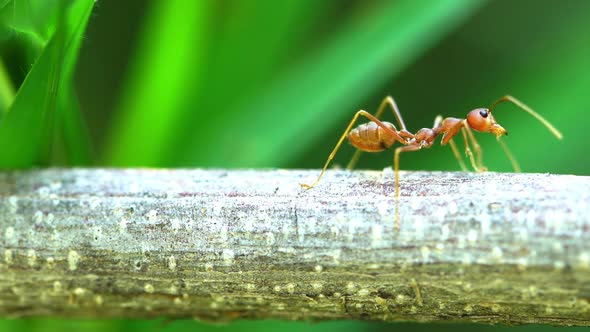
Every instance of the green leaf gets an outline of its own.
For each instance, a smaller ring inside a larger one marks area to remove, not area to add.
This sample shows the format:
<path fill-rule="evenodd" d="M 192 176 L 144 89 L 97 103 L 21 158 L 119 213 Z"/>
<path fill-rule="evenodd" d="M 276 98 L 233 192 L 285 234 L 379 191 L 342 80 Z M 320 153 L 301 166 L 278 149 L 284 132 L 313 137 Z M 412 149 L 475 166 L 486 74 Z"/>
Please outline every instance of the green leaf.
<path fill-rule="evenodd" d="M 9 112 L 5 115 L 0 124 L 0 167 L 7 168 L 28 167 L 38 164 L 47 164 L 50 157 L 50 148 L 53 140 L 56 121 L 56 112 L 67 103 L 61 101 L 71 99 L 71 81 L 79 47 L 86 24 L 94 4 L 94 0 L 77 0 L 70 5 L 61 7 L 56 31 L 51 37 L 19 90 Z"/>
<path fill-rule="evenodd" d="M 199 83 L 195 80 L 202 69 L 201 58 L 206 52 L 202 49 L 208 1 L 185 1 L 173 0 L 168 1 L 153 2 L 147 17 L 136 58 L 125 86 L 121 103 L 111 132 L 107 155 L 108 163 L 115 165 L 135 165 L 152 166 L 159 165 L 163 149 L 167 148 L 168 139 L 175 133 L 174 124 L 181 122 L 185 100 L 184 96 L 190 95 L 198 91 Z"/>
<path fill-rule="evenodd" d="M 19 32 L 24 33 L 29 35 L 43 44 L 47 42 L 55 30 L 56 25 L 59 15 L 60 10 L 64 4 L 73 2 L 70 0 L 13 0 L 0 3 L 0 16 L 2 23 L 6 26 Z"/>
<path fill-rule="evenodd" d="M 144 40 L 138 51 L 138 59 L 123 94 L 123 99 L 106 153 L 108 163 L 116 165 L 171 166 L 179 153 L 183 153 L 185 136 L 193 133 L 184 127 L 205 122 L 214 122 L 225 113 L 212 111 L 212 105 L 228 106 L 246 98 L 272 76 L 280 63 L 291 57 L 290 48 L 303 41 L 310 26 L 307 21 L 315 21 L 326 5 L 322 2 L 293 0 L 286 0 L 279 3 L 272 1 L 236 1 L 224 7 L 224 15 L 211 22 L 207 22 L 206 17 L 217 17 L 210 2 L 164 2 L 152 10 L 142 35 Z"/>

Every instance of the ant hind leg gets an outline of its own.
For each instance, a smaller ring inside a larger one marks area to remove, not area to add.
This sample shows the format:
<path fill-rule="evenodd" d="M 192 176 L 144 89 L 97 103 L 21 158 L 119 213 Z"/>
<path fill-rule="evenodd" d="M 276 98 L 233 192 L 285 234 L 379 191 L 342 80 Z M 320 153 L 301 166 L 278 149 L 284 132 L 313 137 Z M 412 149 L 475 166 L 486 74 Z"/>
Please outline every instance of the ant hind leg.
<path fill-rule="evenodd" d="M 341 146 L 344 140 L 353 127 L 359 116 L 363 116 L 374 122 L 379 126 L 385 130 L 400 143 L 405 144 L 406 142 L 397 132 L 386 126 L 379 120 L 369 113 L 363 110 L 359 110 L 354 116 L 347 127 L 344 132 L 341 136 L 336 145 L 328 157 L 322 170 L 316 181 L 311 184 L 299 184 L 305 189 L 310 189 L 314 187 L 320 180 L 325 172 L 331 161 Z"/>
<path fill-rule="evenodd" d="M 413 138 L 413 134 L 408 131 L 407 129 L 400 111 L 393 97 L 387 95 L 382 101 L 376 113 L 375 114 L 375 118 L 380 119 L 387 106 L 390 106 L 399 126 L 400 126 L 399 135 L 407 139 Z M 359 160 L 362 153 L 362 150 L 357 150 L 347 165 L 346 169 L 351 171 L 355 167 Z"/>

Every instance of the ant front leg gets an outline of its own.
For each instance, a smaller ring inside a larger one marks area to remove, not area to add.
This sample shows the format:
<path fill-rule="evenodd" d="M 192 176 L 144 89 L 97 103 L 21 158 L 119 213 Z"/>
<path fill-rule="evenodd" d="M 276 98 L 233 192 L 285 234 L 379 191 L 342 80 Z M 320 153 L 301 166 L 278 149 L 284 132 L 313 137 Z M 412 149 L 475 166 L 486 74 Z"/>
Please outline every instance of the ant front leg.
<path fill-rule="evenodd" d="M 451 137 L 448 141 L 448 142 L 454 155 L 458 162 L 462 171 L 467 172 L 467 168 L 460 154 L 456 144 L 452 138 Z M 439 128 L 443 120 L 443 116 L 442 115 L 438 115 L 435 119 L 434 121 L 433 128 Z"/>
<path fill-rule="evenodd" d="M 359 110 L 355 115 L 342 135 L 326 161 L 324 166 L 321 172 L 316 181 L 311 184 L 299 184 L 305 189 L 310 189 L 314 187 L 319 182 L 326 170 L 329 164 L 341 146 L 344 140 L 353 127 L 359 116 L 363 116 L 374 122 L 379 126 L 389 132 L 389 134 L 402 144 L 405 144 L 406 142 L 397 132 L 392 130 L 388 127 L 384 125 L 381 121 L 369 113 L 363 110 Z"/>
<path fill-rule="evenodd" d="M 483 165 L 481 148 L 469 126 L 465 124 L 461 129 L 463 133 L 466 148 L 466 152 L 470 158 L 473 167 L 476 172 L 484 172 L 488 169 Z M 469 148 L 468 138 L 470 139 L 475 153 L 475 157 L 477 161 L 477 163 L 474 159 L 474 157 Z"/>

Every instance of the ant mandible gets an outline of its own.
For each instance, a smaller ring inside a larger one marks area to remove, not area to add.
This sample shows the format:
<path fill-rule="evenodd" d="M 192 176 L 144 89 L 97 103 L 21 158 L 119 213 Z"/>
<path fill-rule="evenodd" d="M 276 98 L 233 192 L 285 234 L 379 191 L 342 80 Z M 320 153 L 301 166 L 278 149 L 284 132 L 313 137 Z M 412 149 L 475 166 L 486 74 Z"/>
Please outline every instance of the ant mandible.
<path fill-rule="evenodd" d="M 465 119 L 437 116 L 432 128 L 423 128 L 413 134 L 407 130 L 400 112 L 393 98 L 389 95 L 383 100 L 374 116 L 363 110 L 359 110 L 354 116 L 333 150 L 330 154 L 318 178 L 311 184 L 300 184 L 304 189 L 311 189 L 318 183 L 346 137 L 357 150 L 346 168 L 352 169 L 363 151 L 370 152 L 379 152 L 387 150 L 397 142 L 404 145 L 395 149 L 393 162 L 395 179 L 396 215 L 395 229 L 399 231 L 399 200 L 400 196 L 399 173 L 399 157 L 402 152 L 409 152 L 431 147 L 437 136 L 442 134 L 441 145 L 449 145 L 462 170 L 468 171 L 452 138 L 461 131 L 465 144 L 465 153 L 469 158 L 472 166 L 476 172 L 482 172 L 487 170 L 482 163 L 482 154 L 481 149 L 472 131 L 485 132 L 494 134 L 512 164 L 515 171 L 520 173 L 520 167 L 506 146 L 500 139 L 502 135 L 508 135 L 507 131 L 496 122 L 492 113 L 495 107 L 504 102 L 511 102 L 541 122 L 552 134 L 561 140 L 562 134 L 544 118 L 522 102 L 510 95 L 506 95 L 496 101 L 488 108 L 479 108 L 471 110 Z M 399 131 L 393 123 L 378 120 L 388 105 L 390 107 L 401 129 Z M 352 129 L 352 127 L 361 115 L 371 121 Z M 471 151 L 470 144 L 472 145 L 474 152 Z"/>

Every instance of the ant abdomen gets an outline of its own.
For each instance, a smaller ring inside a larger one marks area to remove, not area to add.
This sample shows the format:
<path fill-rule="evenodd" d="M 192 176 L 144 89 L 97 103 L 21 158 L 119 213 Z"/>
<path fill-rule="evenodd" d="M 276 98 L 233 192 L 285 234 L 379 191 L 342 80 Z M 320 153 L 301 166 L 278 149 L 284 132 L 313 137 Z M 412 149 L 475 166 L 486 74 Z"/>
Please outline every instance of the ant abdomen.
<path fill-rule="evenodd" d="M 391 135 L 390 132 L 376 124 L 376 123 L 372 121 L 367 123 L 359 125 L 359 126 L 351 130 L 348 136 L 350 143 L 357 148 L 363 151 L 370 152 L 380 152 L 386 150 L 394 144 L 397 139 Z M 382 122 L 384 126 L 390 129 L 394 132 L 398 132 L 396 128 L 392 123 L 386 122 Z"/>

